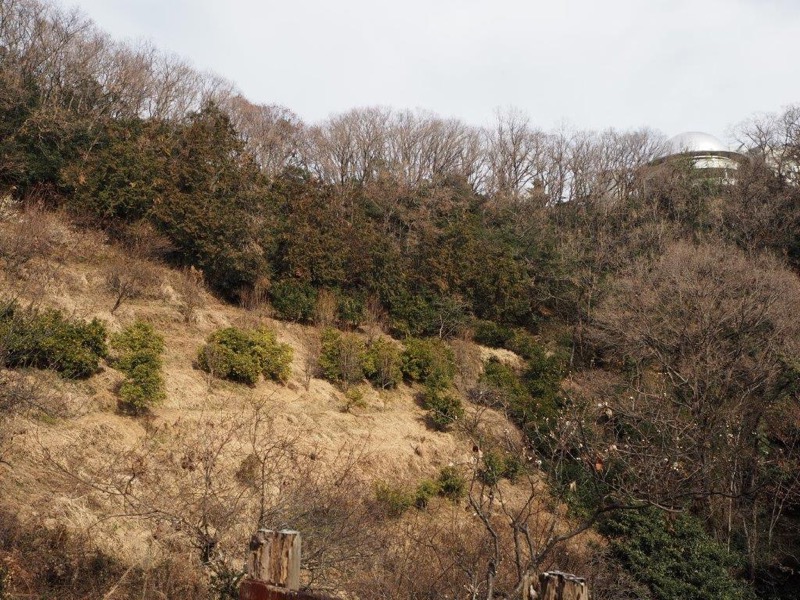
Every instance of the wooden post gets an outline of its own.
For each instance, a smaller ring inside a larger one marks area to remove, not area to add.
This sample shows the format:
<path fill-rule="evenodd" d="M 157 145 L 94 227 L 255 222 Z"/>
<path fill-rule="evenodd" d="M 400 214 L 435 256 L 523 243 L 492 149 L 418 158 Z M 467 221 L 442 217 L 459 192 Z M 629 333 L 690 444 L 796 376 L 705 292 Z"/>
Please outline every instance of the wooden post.
<path fill-rule="evenodd" d="M 535 581 L 534 576 L 530 574 L 527 574 L 523 576 L 522 600 L 537 600 L 538 596 L 534 586 Z"/>
<path fill-rule="evenodd" d="M 250 578 L 290 590 L 298 590 L 300 586 L 301 537 L 299 532 L 290 530 L 275 531 L 260 529 L 251 537 L 250 548 L 247 563 L 247 573 Z"/>
<path fill-rule="evenodd" d="M 573 575 L 557 571 L 542 573 L 539 577 L 540 591 L 539 600 L 589 600 L 589 589 L 584 579 Z"/>

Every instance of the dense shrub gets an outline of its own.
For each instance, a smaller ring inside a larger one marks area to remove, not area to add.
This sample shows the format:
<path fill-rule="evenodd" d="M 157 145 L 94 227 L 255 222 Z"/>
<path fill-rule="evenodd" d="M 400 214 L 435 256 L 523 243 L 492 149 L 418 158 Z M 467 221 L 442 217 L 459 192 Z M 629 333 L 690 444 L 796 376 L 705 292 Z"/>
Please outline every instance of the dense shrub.
<path fill-rule="evenodd" d="M 495 348 L 504 348 L 513 335 L 512 328 L 490 321 L 482 320 L 477 320 L 474 324 L 473 339 L 476 343 Z"/>
<path fill-rule="evenodd" d="M 401 355 L 401 369 L 404 377 L 410 381 L 423 383 L 429 388 L 445 389 L 452 381 L 456 371 L 453 351 L 446 343 L 441 340 L 433 338 L 422 339 L 416 338 L 411 338 L 405 341 L 405 348 Z"/>
<path fill-rule="evenodd" d="M 340 324 L 345 327 L 356 327 L 363 322 L 365 314 L 365 302 L 361 296 L 351 294 L 339 293 L 337 297 L 337 319 Z"/>
<path fill-rule="evenodd" d="M 347 389 L 351 384 L 361 381 L 364 377 L 364 368 L 363 357 L 365 350 L 364 342 L 354 334 L 344 334 L 332 328 L 327 328 L 322 332 L 321 349 L 319 365 L 324 377 L 330 381 L 341 384 Z"/>
<path fill-rule="evenodd" d="M 491 347 L 508 349 L 526 359 L 532 358 L 536 353 L 539 346 L 534 336 L 525 329 L 506 326 L 490 321 L 477 320 L 474 325 L 473 339 L 477 343 Z"/>
<path fill-rule="evenodd" d="M 484 400 L 487 404 L 515 411 L 524 410 L 525 406 L 531 402 L 530 393 L 513 367 L 501 361 L 497 357 L 492 357 L 484 363 L 484 370 L 479 381 L 487 388 Z"/>
<path fill-rule="evenodd" d="M 480 380 L 483 387 L 481 398 L 485 404 L 503 409 L 526 433 L 537 448 L 545 453 L 552 441 L 548 434 L 558 417 L 558 411 L 563 405 L 563 400 L 560 394 L 560 383 L 563 372 L 560 360 L 554 355 L 549 356 L 538 346 L 532 359 L 527 362 L 525 369 L 521 375 L 511 366 L 493 357 L 486 362 Z"/>
<path fill-rule="evenodd" d="M 263 327 L 253 330 L 228 327 L 213 333 L 198 354 L 198 364 L 201 369 L 217 377 L 248 384 L 255 384 L 261 374 L 268 379 L 281 382 L 287 381 L 291 373 L 292 349 L 289 345 L 277 342 L 275 332 Z"/>
<path fill-rule="evenodd" d="M 521 461 L 516 456 L 505 454 L 495 450 L 490 450 L 484 453 L 482 460 L 482 465 L 478 473 L 482 482 L 488 486 L 495 486 L 504 478 L 513 482 L 519 475 L 523 468 Z"/>
<path fill-rule="evenodd" d="M 745 585 L 737 581 L 731 574 L 736 565 L 735 559 L 724 547 L 706 534 L 699 519 L 687 514 L 682 514 L 668 520 L 662 511 L 652 508 L 640 511 L 627 511 L 614 514 L 602 523 L 601 531 L 611 539 L 612 554 L 638 581 L 647 585 L 657 600 L 684 600 L 749 599 L 754 597 L 752 591 Z"/>
<path fill-rule="evenodd" d="M 0 313 L 0 356 L 9 367 L 30 367 L 57 370 L 64 378 L 85 378 L 96 372 L 99 367 L 99 361 L 107 355 L 106 336 L 106 328 L 97 318 L 88 323 L 66 318 L 59 310 L 48 310 L 41 312 L 20 309 L 13 303 L 4 307 Z"/>
<path fill-rule="evenodd" d="M 427 387 L 422 398 L 423 402 L 423 406 L 427 411 L 429 420 L 435 428 L 441 431 L 445 431 L 456 421 L 463 419 L 464 415 L 464 409 L 461 400 L 454 394 L 436 387 Z"/>
<path fill-rule="evenodd" d="M 527 360 L 531 359 L 536 356 L 537 352 L 541 347 L 537 342 L 536 338 L 530 333 L 524 329 L 515 329 L 510 337 L 504 343 L 503 347 L 514 352 Z"/>
<path fill-rule="evenodd" d="M 439 495 L 455 502 L 463 498 L 466 492 L 466 481 L 463 476 L 456 467 L 448 466 L 441 469 L 437 481 L 439 491 Z"/>
<path fill-rule="evenodd" d="M 398 485 L 393 485 L 383 481 L 376 482 L 375 491 L 376 499 L 389 516 L 396 517 L 401 515 L 413 506 L 420 510 L 426 509 L 431 499 L 438 496 L 446 498 L 452 501 L 457 501 L 464 496 L 466 489 L 466 481 L 455 467 L 445 467 L 440 472 L 437 479 L 422 479 L 415 488 L 411 489 Z"/>
<path fill-rule="evenodd" d="M 111 348 L 116 354 L 114 365 L 126 375 L 126 379 L 121 386 L 119 391 L 124 409 L 135 414 L 142 414 L 165 397 L 161 355 L 164 350 L 164 338 L 155 332 L 151 325 L 138 321 L 111 338 Z"/>
<path fill-rule="evenodd" d="M 441 488 L 437 480 L 423 479 L 418 485 L 416 489 L 414 503 L 417 508 L 421 510 L 427 508 L 430 500 L 441 493 Z"/>
<path fill-rule="evenodd" d="M 380 481 L 375 484 L 375 495 L 376 499 L 390 517 L 399 517 L 415 504 L 416 499 L 414 494 L 402 487 Z"/>
<path fill-rule="evenodd" d="M 531 346 L 526 369 L 523 375 L 523 379 L 527 388 L 534 397 L 549 402 L 555 402 L 560 390 L 560 383 L 566 374 L 565 361 L 557 353 L 549 353 L 540 345 Z"/>
<path fill-rule="evenodd" d="M 270 290 L 270 296 L 272 305 L 279 317 L 286 320 L 308 322 L 314 317 L 317 298 L 317 292 L 311 284 L 291 279 L 286 279 L 275 283 Z"/>
<path fill-rule="evenodd" d="M 382 389 L 395 388 L 402 378 L 400 351 L 396 344 L 383 338 L 377 338 L 369 343 L 363 356 L 363 365 L 365 375 L 374 386 Z"/>

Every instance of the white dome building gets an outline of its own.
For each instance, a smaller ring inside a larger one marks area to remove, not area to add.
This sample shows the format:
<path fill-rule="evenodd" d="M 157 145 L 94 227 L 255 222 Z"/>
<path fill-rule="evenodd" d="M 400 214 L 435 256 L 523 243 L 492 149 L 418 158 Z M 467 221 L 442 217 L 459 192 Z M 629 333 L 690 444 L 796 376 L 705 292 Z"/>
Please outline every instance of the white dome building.
<path fill-rule="evenodd" d="M 664 151 L 654 162 L 659 163 L 676 158 L 685 157 L 690 159 L 694 168 L 727 171 L 736 170 L 740 161 L 745 157 L 741 154 L 731 150 L 715 137 L 706 133 L 693 131 L 679 134 L 666 141 Z"/>

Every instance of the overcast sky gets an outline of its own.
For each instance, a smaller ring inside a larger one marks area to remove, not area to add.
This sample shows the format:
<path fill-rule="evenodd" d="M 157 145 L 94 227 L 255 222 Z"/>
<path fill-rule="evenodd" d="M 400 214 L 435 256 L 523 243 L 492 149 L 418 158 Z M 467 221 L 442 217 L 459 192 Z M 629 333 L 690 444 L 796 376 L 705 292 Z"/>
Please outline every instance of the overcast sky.
<path fill-rule="evenodd" d="M 233 81 L 253 102 L 285 105 L 310 123 L 353 107 L 376 105 L 426 109 L 478 125 L 488 124 L 497 107 L 520 107 L 539 127 L 552 128 L 564 123 L 577 128 L 631 128 L 650 126 L 670 135 L 687 130 L 702 130 L 726 139 L 729 126 L 756 112 L 775 111 L 788 104 L 800 102 L 800 0 L 339 0 L 62 0 L 66 6 L 76 6 L 117 39 L 146 39 L 191 61 L 196 68 L 215 72 Z"/>

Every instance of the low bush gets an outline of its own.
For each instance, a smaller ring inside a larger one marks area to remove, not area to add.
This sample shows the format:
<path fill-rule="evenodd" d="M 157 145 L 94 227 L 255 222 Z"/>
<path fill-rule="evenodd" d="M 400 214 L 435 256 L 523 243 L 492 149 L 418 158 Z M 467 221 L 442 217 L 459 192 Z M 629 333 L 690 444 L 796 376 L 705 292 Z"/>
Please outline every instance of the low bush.
<path fill-rule="evenodd" d="M 736 600 L 751 599 L 755 597 L 751 589 L 732 575 L 737 566 L 735 558 L 723 546 L 708 535 L 697 518 L 687 514 L 676 515 L 668 521 L 663 512 L 653 508 L 643 510 L 619 512 L 604 520 L 600 527 L 601 532 L 611 539 L 611 553 L 635 579 L 649 587 L 656 600 L 709 600 L 721 598 Z"/>
<path fill-rule="evenodd" d="M 421 510 L 427 508 L 430 500 L 434 497 L 439 495 L 441 490 L 439 483 L 436 481 L 428 479 L 424 479 L 417 486 L 415 494 L 414 505 Z"/>
<path fill-rule="evenodd" d="M 141 414 L 146 412 L 153 406 L 164 399 L 165 395 L 161 356 L 164 350 L 164 338 L 155 332 L 151 325 L 138 321 L 112 337 L 111 347 L 115 354 L 114 365 L 126 375 L 126 379 L 121 386 L 119 392 L 123 409 L 134 414 Z"/>
<path fill-rule="evenodd" d="M 347 294 L 340 292 L 337 296 L 337 320 L 342 326 L 354 328 L 361 324 L 364 320 L 365 316 L 365 303 L 362 297 L 357 295 Z"/>
<path fill-rule="evenodd" d="M 48 310 L 41 312 L 20 309 L 15 303 L 9 303 L 0 310 L 0 357 L 8 367 L 29 367 L 54 370 L 64 377 L 71 379 L 86 378 L 98 371 L 100 360 L 107 355 L 105 324 L 94 318 L 90 323 L 68 319 L 58 310 Z"/>
<path fill-rule="evenodd" d="M 440 389 L 436 387 L 427 387 L 422 398 L 423 407 L 427 410 L 430 421 L 437 430 L 444 431 L 457 421 L 463 419 L 464 415 L 464 410 L 463 405 L 460 399 L 452 393 Z"/>
<path fill-rule="evenodd" d="M 404 377 L 410 381 L 424 383 L 427 387 L 439 389 L 446 389 L 453 380 L 456 370 L 454 354 L 451 348 L 441 340 L 433 338 L 422 339 L 418 338 L 408 338 L 405 343 L 405 348 L 401 354 L 401 370 Z"/>
<path fill-rule="evenodd" d="M 260 376 L 279 382 L 286 382 L 291 374 L 292 348 L 288 345 L 277 342 L 275 332 L 263 327 L 255 330 L 228 327 L 215 332 L 208 338 L 207 343 L 198 353 L 198 364 L 201 369 L 217 377 L 251 385 L 255 384 Z"/>
<path fill-rule="evenodd" d="M 517 354 L 527 360 L 536 355 L 537 349 L 542 349 L 534 336 L 524 329 L 515 329 L 510 337 L 504 343 L 503 347 Z"/>
<path fill-rule="evenodd" d="M 473 339 L 477 343 L 496 348 L 504 348 L 516 353 L 526 359 L 530 359 L 539 347 L 535 337 L 525 329 L 509 327 L 490 321 L 477 320 L 474 325 Z"/>
<path fill-rule="evenodd" d="M 466 481 L 455 467 L 445 467 L 440 472 L 436 480 L 428 479 L 421 480 L 413 490 L 397 485 L 393 485 L 383 481 L 377 482 L 375 489 L 376 499 L 389 516 L 396 517 L 400 516 L 413 506 L 420 510 L 426 509 L 433 498 L 439 496 L 456 502 L 466 494 Z"/>
<path fill-rule="evenodd" d="M 564 374 L 562 361 L 555 355 L 548 355 L 543 348 L 537 346 L 521 375 L 512 367 L 493 357 L 485 363 L 481 383 L 487 388 L 483 398 L 487 404 L 503 408 L 519 426 L 523 428 L 526 432 L 542 450 L 547 446 L 549 429 L 558 416 L 558 411 L 563 402 L 560 392 L 560 383 Z"/>
<path fill-rule="evenodd" d="M 314 317 L 317 300 L 317 291 L 311 284 L 291 279 L 287 279 L 276 282 L 269 291 L 272 305 L 280 318 L 285 320 L 307 322 L 311 321 Z"/>
<path fill-rule="evenodd" d="M 374 386 L 382 389 L 395 388 L 402 378 L 400 350 L 396 344 L 383 338 L 377 338 L 368 345 L 363 356 L 363 362 L 364 372 L 367 378 Z"/>
<path fill-rule="evenodd" d="M 439 495 L 452 501 L 456 502 L 465 496 L 466 492 L 466 481 L 456 467 L 449 466 L 441 469 L 437 482 Z"/>
<path fill-rule="evenodd" d="M 364 380 L 364 364 L 363 360 L 365 349 L 364 342 L 354 334 L 343 333 L 331 328 L 327 328 L 322 332 L 319 365 L 324 377 L 330 381 L 341 384 L 346 390 L 351 384 Z"/>
<path fill-rule="evenodd" d="M 508 341 L 513 335 L 513 330 L 509 327 L 498 324 L 492 321 L 478 320 L 474 323 L 473 330 L 473 339 L 476 343 L 495 348 L 505 348 Z"/>
<path fill-rule="evenodd" d="M 504 454 L 495 450 L 490 450 L 483 454 L 482 460 L 483 464 L 478 473 L 481 481 L 486 485 L 491 487 L 497 485 L 501 479 L 507 479 L 512 482 L 518 477 L 524 467 L 521 462 L 516 456 Z"/>
<path fill-rule="evenodd" d="M 415 504 L 416 499 L 414 495 L 404 488 L 381 481 L 378 481 L 375 486 L 375 495 L 376 499 L 390 517 L 399 517 Z"/>
<path fill-rule="evenodd" d="M 530 394 L 513 367 L 501 361 L 495 357 L 492 357 L 484 363 L 484 370 L 480 378 L 481 384 L 487 388 L 484 397 L 487 404 L 514 411 L 518 410 L 530 402 Z"/>
<path fill-rule="evenodd" d="M 355 408 L 364 408 L 368 405 L 364 397 L 364 392 L 358 387 L 352 387 L 345 392 L 345 403 L 343 408 L 343 412 L 350 413 Z"/>

